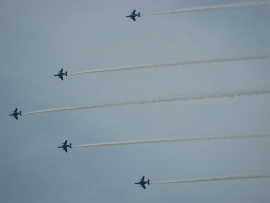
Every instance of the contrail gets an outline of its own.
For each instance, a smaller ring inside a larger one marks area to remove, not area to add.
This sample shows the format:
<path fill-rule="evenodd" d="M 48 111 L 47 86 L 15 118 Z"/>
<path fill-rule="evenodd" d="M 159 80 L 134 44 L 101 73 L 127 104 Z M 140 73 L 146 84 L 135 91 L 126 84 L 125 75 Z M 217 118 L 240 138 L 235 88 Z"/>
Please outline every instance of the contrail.
<path fill-rule="evenodd" d="M 135 66 L 120 67 L 118 68 L 106 69 L 87 71 L 74 73 L 68 74 L 70 75 L 74 75 L 92 73 L 109 72 L 113 71 L 132 70 L 136 69 L 153 68 L 161 67 L 174 66 L 182 65 L 197 64 L 213 63 L 218 62 L 229 62 L 246 60 L 263 59 L 270 58 L 270 55 L 264 55 L 260 56 L 247 57 L 229 58 L 217 58 L 205 60 L 198 60 L 188 61 L 176 62 L 168 63 L 154 64 Z"/>
<path fill-rule="evenodd" d="M 228 139 L 245 138 L 249 138 L 256 137 L 254 138 L 266 137 L 270 137 L 270 134 L 264 134 L 260 135 L 252 135 L 234 136 L 225 136 L 205 137 L 178 138 L 164 139 L 148 140 L 130 141 L 117 142 L 103 143 L 80 145 L 78 145 L 73 147 L 87 147 L 102 146 L 121 145 L 140 144 L 151 143 L 170 142 L 177 142 L 190 141 L 205 140 L 224 139 Z"/>
<path fill-rule="evenodd" d="M 194 182 L 209 181 L 215 181 L 228 180 L 243 179 L 260 178 L 270 178 L 270 175 L 250 175 L 246 176 L 240 175 L 239 176 L 235 176 L 219 177 L 208 178 L 200 179 L 190 179 L 184 180 L 168 181 L 156 182 L 152 184 L 160 184 L 177 183 Z"/>
<path fill-rule="evenodd" d="M 106 104 L 88 106 L 76 107 L 71 107 L 55 109 L 37 111 L 24 113 L 25 114 L 33 114 L 40 113 L 53 112 L 62 111 L 77 110 L 88 109 L 101 108 L 119 106 L 131 105 L 144 104 L 149 104 L 165 102 L 179 101 L 194 100 L 204 99 L 221 98 L 225 97 L 244 96 L 254 95 L 265 94 L 269 94 L 270 90 L 262 90 L 260 91 L 255 91 L 237 92 L 233 93 L 217 94 L 198 96 L 192 96 L 194 97 L 185 96 L 172 98 L 143 101 L 134 101 L 118 103 Z"/>
<path fill-rule="evenodd" d="M 237 9 L 251 7 L 249 8 L 256 7 L 270 6 L 270 3 L 266 3 L 260 2 L 258 3 L 253 3 L 241 4 L 237 4 L 223 5 L 219 6 L 203 7 L 197 8 L 185 9 L 173 11 L 162 12 L 149 14 L 143 15 L 146 16 L 160 15 L 169 14 L 181 13 L 192 12 L 205 11 L 214 10 L 231 9 Z"/>

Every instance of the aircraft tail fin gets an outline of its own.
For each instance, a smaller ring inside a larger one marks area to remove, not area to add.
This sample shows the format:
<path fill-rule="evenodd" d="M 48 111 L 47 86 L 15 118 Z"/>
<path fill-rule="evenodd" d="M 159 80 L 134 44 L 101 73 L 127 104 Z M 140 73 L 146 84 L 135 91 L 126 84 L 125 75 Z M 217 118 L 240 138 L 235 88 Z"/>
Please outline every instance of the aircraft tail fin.
<path fill-rule="evenodd" d="M 138 14 L 138 17 L 140 17 L 140 11 Z"/>
<path fill-rule="evenodd" d="M 150 185 L 150 180 L 148 178 L 148 185 Z"/>
<path fill-rule="evenodd" d="M 67 70 L 65 73 L 66 77 L 67 75 Z"/>
<path fill-rule="evenodd" d="M 20 117 L 21 115 L 21 110 L 20 112 Z"/>
<path fill-rule="evenodd" d="M 70 148 L 72 148 L 72 143 L 70 143 Z"/>

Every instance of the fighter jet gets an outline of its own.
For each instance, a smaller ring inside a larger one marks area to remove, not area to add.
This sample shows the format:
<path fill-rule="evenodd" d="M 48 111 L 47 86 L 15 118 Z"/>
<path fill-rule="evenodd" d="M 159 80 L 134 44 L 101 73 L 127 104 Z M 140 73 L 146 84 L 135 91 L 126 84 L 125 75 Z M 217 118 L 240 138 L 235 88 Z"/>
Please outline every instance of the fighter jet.
<path fill-rule="evenodd" d="M 145 189 L 146 189 L 145 184 L 146 184 L 150 185 L 150 181 L 148 178 L 148 181 L 144 181 L 144 175 L 141 180 L 140 181 L 140 182 L 134 184 L 140 184 L 142 188 L 143 187 Z"/>
<path fill-rule="evenodd" d="M 67 140 L 63 143 L 62 144 L 64 145 L 57 147 L 59 148 L 63 148 L 63 150 L 65 150 L 66 154 L 68 152 L 67 149 L 68 147 L 72 148 L 71 143 L 69 144 L 71 145 L 67 145 Z"/>
<path fill-rule="evenodd" d="M 18 119 L 18 117 L 16 116 L 20 115 L 21 117 L 21 111 L 19 112 L 17 112 L 17 107 L 13 112 L 12 114 L 9 114 L 9 116 L 14 116 L 12 117 L 16 118 L 17 121 Z"/>
<path fill-rule="evenodd" d="M 132 13 L 128 16 L 125 17 L 130 18 L 134 20 L 135 21 L 136 21 L 135 17 L 138 17 L 136 16 L 140 17 L 140 12 L 137 14 L 135 14 L 136 10 L 132 11 L 134 12 L 130 12 Z"/>
<path fill-rule="evenodd" d="M 64 74 L 63 69 L 61 69 L 58 74 L 57 74 L 53 76 L 58 76 L 58 77 L 62 79 L 60 80 L 63 80 L 63 76 L 66 75 L 67 77 L 67 70 Z"/>

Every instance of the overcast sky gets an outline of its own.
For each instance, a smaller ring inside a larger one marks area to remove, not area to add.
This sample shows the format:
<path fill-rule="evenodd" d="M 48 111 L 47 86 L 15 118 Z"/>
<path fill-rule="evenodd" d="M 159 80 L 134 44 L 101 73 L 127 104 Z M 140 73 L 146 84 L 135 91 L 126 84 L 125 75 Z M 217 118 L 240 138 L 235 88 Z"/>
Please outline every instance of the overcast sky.
<path fill-rule="evenodd" d="M 0 65 L 2 72 L 0 76 L 1 93 L 0 118 L 1 137 L 0 144 L 0 202 L 6 203 L 53 202 L 165 202 L 240 202 L 270 202 L 270 178 L 156 185 L 152 184 L 145 190 L 134 184 L 144 175 L 150 182 L 240 175 L 269 174 L 270 164 L 270 138 L 231 139 L 132 145 L 77 148 L 68 149 L 68 154 L 57 147 L 66 140 L 73 145 L 136 140 L 207 136 L 265 134 L 270 134 L 270 94 L 223 98 L 101 108 L 86 110 L 55 112 L 20 116 L 18 121 L 8 116 L 16 107 L 24 113 L 33 111 L 57 108 L 170 98 L 182 96 L 196 96 L 253 91 L 270 91 L 270 59 L 191 65 L 77 75 L 69 75 L 62 81 L 54 75 L 62 68 L 70 73 L 127 66 L 220 58 L 270 55 L 270 7 L 234 9 L 152 16 L 143 16 L 150 13 L 182 9 L 230 4 L 247 3 L 247 0 L 147 0 L 117 1 L 103 0 L 97 1 L 43 0 L 39 1 L 27 0 L 3 0 L 0 4 Z M 143 15 L 135 22 L 124 17 L 135 9 Z"/>

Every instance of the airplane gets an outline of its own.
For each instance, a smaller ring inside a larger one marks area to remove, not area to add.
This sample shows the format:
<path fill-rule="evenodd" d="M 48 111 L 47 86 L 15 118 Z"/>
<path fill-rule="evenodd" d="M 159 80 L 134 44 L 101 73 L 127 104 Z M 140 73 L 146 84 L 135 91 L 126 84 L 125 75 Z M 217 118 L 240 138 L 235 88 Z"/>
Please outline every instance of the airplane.
<path fill-rule="evenodd" d="M 143 187 L 145 189 L 146 189 L 145 184 L 146 184 L 150 185 L 150 181 L 148 178 L 148 181 L 144 181 L 144 175 L 141 180 L 140 178 L 140 182 L 134 184 L 140 184 L 142 188 Z"/>
<path fill-rule="evenodd" d="M 58 76 L 58 77 L 62 79 L 60 80 L 63 80 L 63 76 L 66 75 L 67 77 L 67 70 L 64 74 L 63 69 L 61 69 L 58 74 L 57 74 L 53 76 Z"/>
<path fill-rule="evenodd" d="M 135 21 L 136 21 L 135 17 L 138 17 L 136 16 L 140 17 L 140 12 L 137 14 L 135 14 L 136 10 L 132 11 L 134 12 L 130 12 L 132 13 L 128 16 L 125 17 L 130 18 L 134 20 Z"/>
<path fill-rule="evenodd" d="M 68 152 L 67 149 L 68 147 L 72 148 L 71 143 L 69 144 L 71 145 L 67 145 L 67 139 L 63 144 L 62 142 L 63 145 L 62 146 L 58 146 L 58 148 L 63 148 L 63 150 L 65 150 L 66 154 Z"/>
<path fill-rule="evenodd" d="M 20 115 L 21 117 L 21 111 L 19 112 L 17 112 L 17 107 L 13 112 L 12 114 L 9 114 L 9 116 L 14 116 L 12 117 L 16 118 L 17 121 L 18 119 L 18 117 L 16 116 Z"/>

